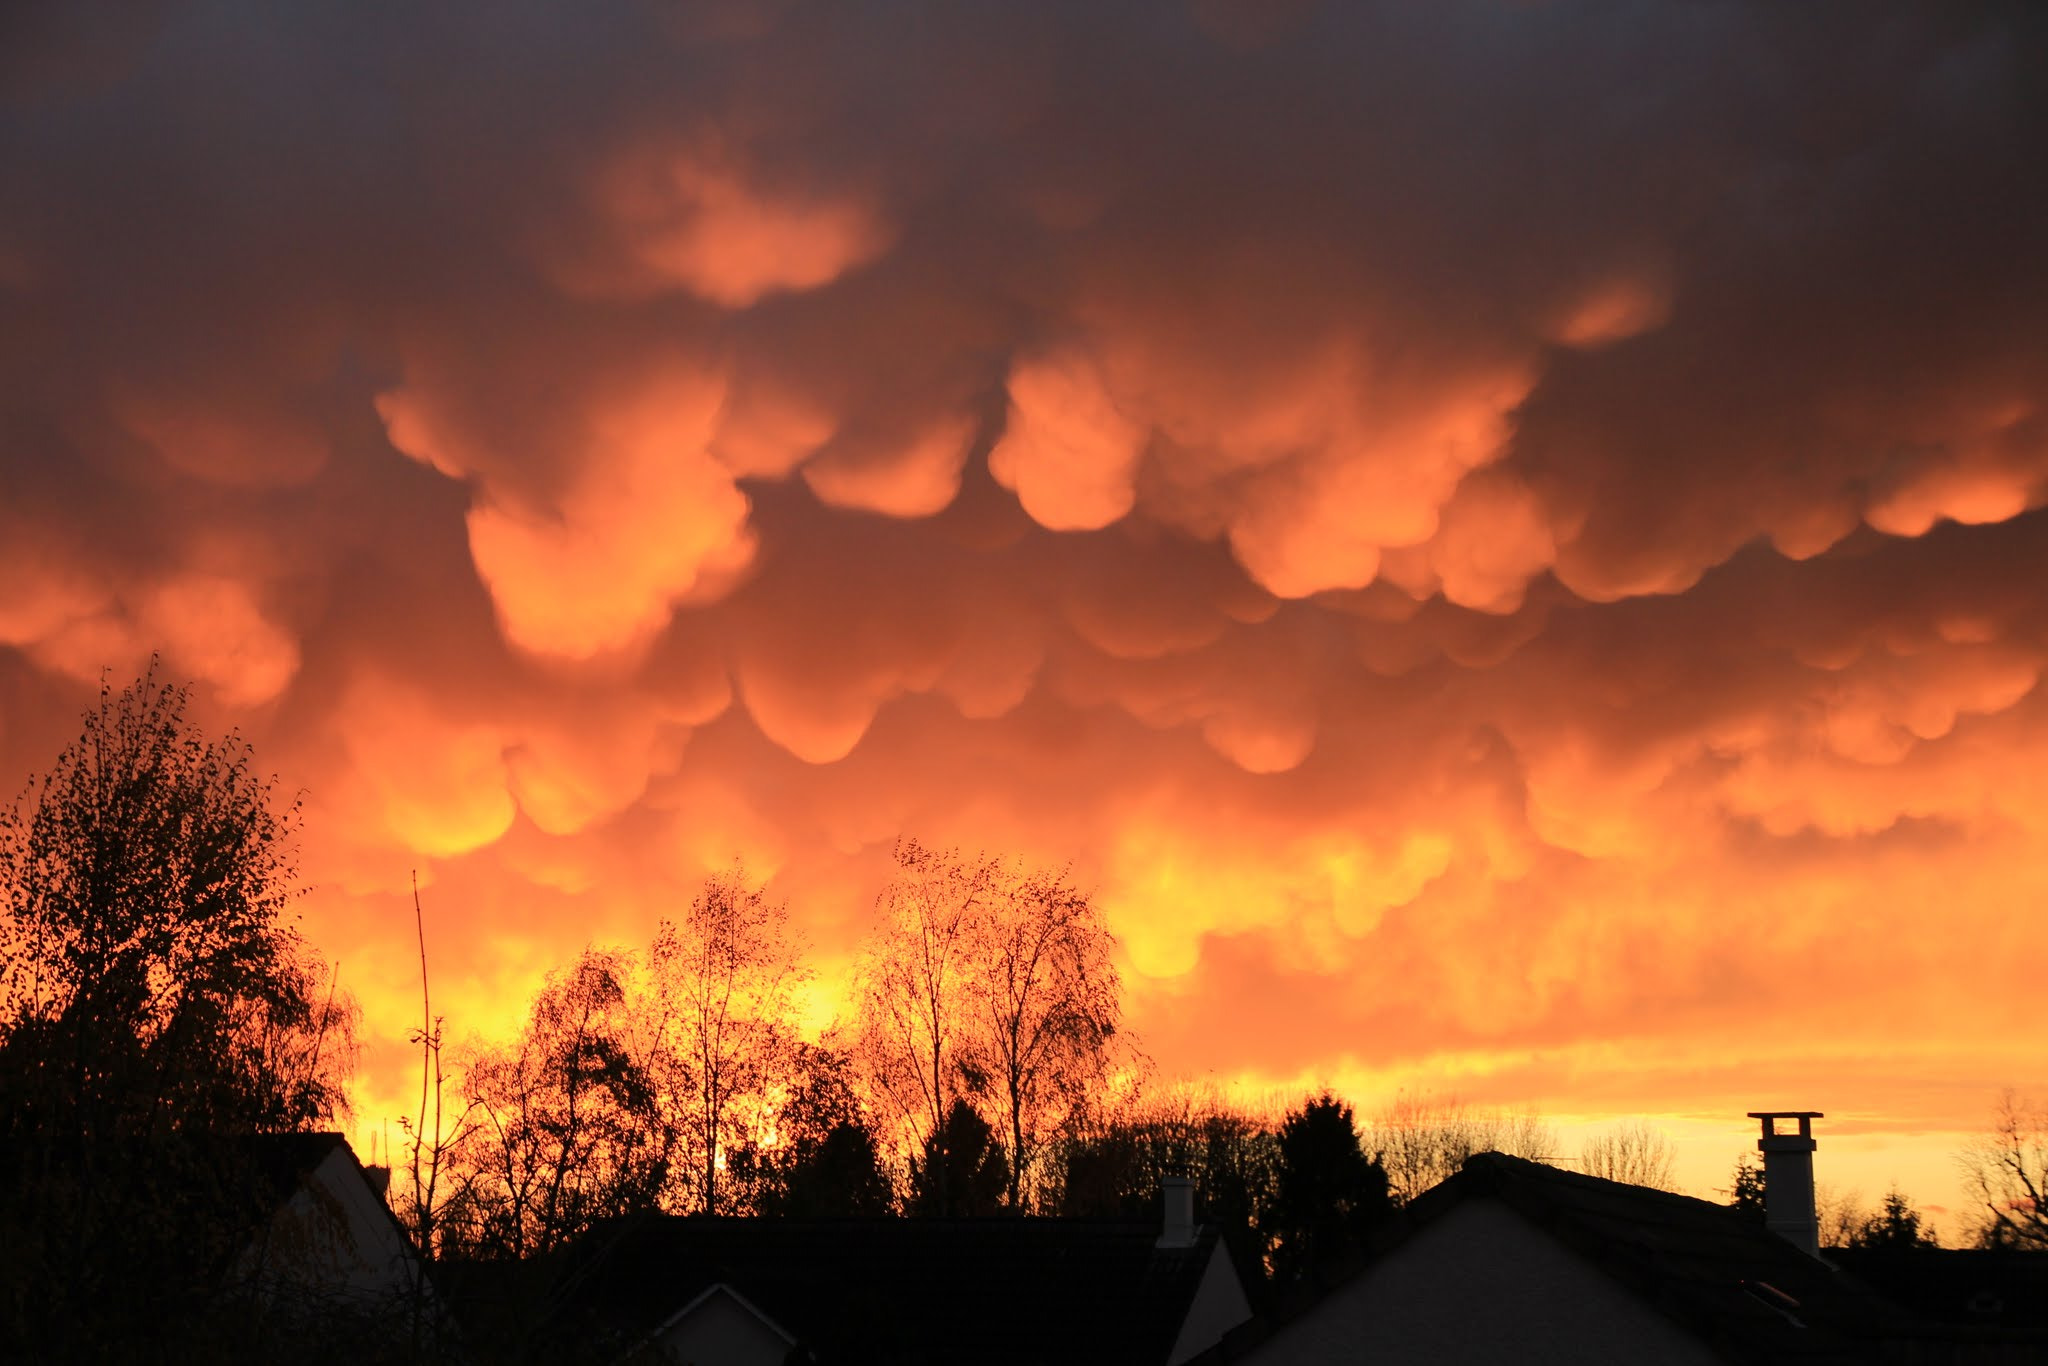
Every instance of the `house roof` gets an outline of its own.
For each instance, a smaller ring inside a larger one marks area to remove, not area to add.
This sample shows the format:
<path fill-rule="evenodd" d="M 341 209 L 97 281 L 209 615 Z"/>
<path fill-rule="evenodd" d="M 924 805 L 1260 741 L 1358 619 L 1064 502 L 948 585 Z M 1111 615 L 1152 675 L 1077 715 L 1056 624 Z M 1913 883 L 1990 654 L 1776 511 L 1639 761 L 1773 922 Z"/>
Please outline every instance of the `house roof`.
<path fill-rule="evenodd" d="M 342 1134 L 330 1131 L 242 1134 L 222 1137 L 219 1144 L 240 1163 L 250 1192 L 267 1209 L 273 1209 L 292 1197 L 302 1180 L 320 1166 L 338 1148 L 351 1152 Z"/>
<path fill-rule="evenodd" d="M 713 1283 L 728 1284 L 797 1337 L 803 1350 L 820 1363 L 976 1361 L 990 1363 L 1165 1361 L 1218 1241 L 1207 1229 L 1187 1248 L 1159 1249 L 1157 1223 L 1058 1219 L 703 1219 L 648 1215 L 621 1221 L 590 1239 L 564 1270 L 571 1287 L 553 1328 L 577 1337 L 600 1333 L 623 1348 L 641 1340 Z"/>
<path fill-rule="evenodd" d="M 685 1320 L 716 1300 L 729 1301 L 776 1337 L 793 1348 L 800 1346 L 787 1330 L 732 1287 L 721 1281 L 710 1285 L 653 1329 L 650 1336 L 657 1339 L 672 1326 Z"/>
<path fill-rule="evenodd" d="M 343 1134 L 331 1131 L 243 1134 L 222 1139 L 239 1155 L 248 1188 L 257 1199 L 258 1208 L 267 1215 L 292 1198 L 302 1183 L 337 1151 L 346 1157 L 349 1169 L 363 1182 L 383 1220 L 408 1247 L 412 1239 L 392 1210 L 384 1190 L 375 1183 Z"/>
<path fill-rule="evenodd" d="M 1376 1230 L 1366 1259 L 1351 1275 L 1369 1274 L 1374 1263 L 1396 1256 L 1409 1238 L 1469 1200 L 1497 1200 L 1726 1359 L 1746 1363 L 1785 1363 L 1801 1366 L 1868 1361 L 1876 1343 L 1924 1337 L 1923 1326 L 1851 1278 L 1767 1230 L 1755 1216 L 1708 1201 L 1584 1175 L 1498 1153 L 1469 1157 L 1461 1171 L 1397 1211 Z M 1228 1360 L 1264 1335 L 1257 1327 L 1233 1336 L 1209 1359 Z M 1287 1305 L 1263 1329 L 1315 1312 L 1328 1287 L 1312 1302 Z"/>
<path fill-rule="evenodd" d="M 153 1173 L 177 1194 L 179 1216 L 199 1239 L 195 1246 L 211 1246 L 216 1257 L 231 1257 L 291 1199 L 305 1178 L 337 1149 L 348 1150 L 342 1135 L 333 1132 L 223 1133 L 189 1132 L 131 1150 L 128 1160 Z"/>
<path fill-rule="evenodd" d="M 1848 1277 L 1765 1228 L 1753 1215 L 1721 1204 L 1581 1174 L 1493 1152 L 1472 1157 L 1458 1175 L 1410 1205 L 1410 1217 L 1421 1223 L 1461 1200 L 1482 1196 L 1495 1197 L 1725 1356 L 1747 1362 L 1866 1361 L 1871 1341 L 1908 1335 L 1908 1319 Z"/>

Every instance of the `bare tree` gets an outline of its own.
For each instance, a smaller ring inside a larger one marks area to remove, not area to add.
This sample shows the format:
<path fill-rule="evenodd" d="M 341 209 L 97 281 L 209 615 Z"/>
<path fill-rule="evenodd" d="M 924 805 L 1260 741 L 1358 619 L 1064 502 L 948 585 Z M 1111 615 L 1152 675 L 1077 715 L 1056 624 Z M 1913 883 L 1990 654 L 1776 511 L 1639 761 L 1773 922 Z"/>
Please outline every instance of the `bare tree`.
<path fill-rule="evenodd" d="M 474 1124 L 475 1105 L 472 1101 L 450 1119 L 444 1058 L 445 1019 L 432 1012 L 423 910 L 415 871 L 412 891 L 422 997 L 421 1025 L 411 1033 L 411 1042 L 421 1048 L 421 1085 L 417 1113 L 397 1120 L 406 1138 L 403 1167 L 386 1154 L 390 1176 L 406 1178 L 392 1181 L 388 1196 L 394 1218 L 410 1238 L 419 1256 L 411 1265 L 405 1309 L 414 1354 L 423 1354 L 447 1324 L 436 1307 L 426 1267 L 444 1251 L 441 1224 L 451 1209 L 459 1218 L 473 1192 L 472 1175 L 456 1159 L 464 1150 Z"/>
<path fill-rule="evenodd" d="M 1977 1240 L 1984 1246 L 2048 1250 L 2048 1105 L 2032 1102 L 2009 1090 L 2000 1098 L 1992 1130 L 1973 1141 L 1957 1160 L 1985 1211 Z"/>
<path fill-rule="evenodd" d="M 787 1079 L 794 1065 L 797 1040 L 788 1024 L 794 993 L 810 974 L 800 961 L 800 943 L 788 929 L 786 904 L 770 901 L 737 867 L 707 880 L 679 924 L 662 923 L 648 957 L 654 993 L 667 1036 L 663 1041 L 686 1065 L 672 1074 L 688 1080 L 684 1110 L 698 1182 L 698 1209 L 714 1216 L 721 1210 L 721 1172 L 736 1115 L 759 1124 L 769 1117 L 771 1088 Z"/>
<path fill-rule="evenodd" d="M 1839 1188 L 1830 1183 L 1816 1181 L 1814 1195 L 1818 1244 L 1830 1248 L 1851 1246 L 1856 1235 L 1871 1218 L 1871 1211 L 1865 1206 L 1860 1190 Z"/>
<path fill-rule="evenodd" d="M 1028 1181 L 1048 1140 L 1071 1126 L 1109 1069 L 1121 1011 L 1121 985 L 1111 958 L 1115 942 L 1089 898 L 1067 881 L 1065 870 L 1012 871 L 997 867 L 971 937 L 974 971 L 970 987 L 980 1020 L 971 1047 L 980 1064 L 975 1070 L 988 1078 L 1009 1146 L 1008 1206 L 1021 1210 Z"/>
<path fill-rule="evenodd" d="M 1051 1139 L 1074 1122 L 1109 1071 L 1120 1024 L 1120 983 L 1112 961 L 1114 942 L 1089 898 L 1069 883 L 1065 870 L 1024 869 L 985 854 L 934 851 L 906 838 L 896 846 L 896 874 L 877 900 L 882 922 L 856 969 L 855 1018 L 848 1035 L 877 1109 L 899 1122 L 900 1152 L 927 1153 L 959 1102 L 965 1098 L 998 1126 L 1009 1169 L 1004 1199 L 1011 1208 L 1022 1209 L 1040 1182 L 1043 1155 Z"/>
<path fill-rule="evenodd" d="M 1051 1208 L 1059 1214 L 1156 1219 L 1162 1179 L 1169 1176 L 1193 1177 L 1203 1221 L 1219 1226 L 1240 1269 L 1264 1274 L 1272 1262 L 1280 1230 L 1273 1220 L 1282 1164 L 1277 1101 L 1253 1110 L 1237 1104 L 1213 1083 L 1178 1082 L 1140 1093 L 1115 1085 L 1100 1104 L 1092 1105 L 1082 1124 L 1062 1138 L 1058 1198 Z"/>
<path fill-rule="evenodd" d="M 1582 1145 L 1580 1167 L 1585 1173 L 1610 1180 L 1675 1192 L 1675 1151 L 1670 1139 L 1663 1131 L 1641 1119 L 1621 1122 L 1589 1137 Z"/>
<path fill-rule="evenodd" d="M 1534 1114 L 1474 1110 L 1458 1097 L 1415 1096 L 1404 1092 L 1374 1117 L 1361 1142 L 1387 1171 L 1391 1196 L 1401 1205 L 1458 1171 L 1468 1157 L 1489 1150 L 1536 1160 L 1550 1160 L 1559 1149 L 1556 1131 Z"/>
<path fill-rule="evenodd" d="M 943 1127 L 954 1099 L 985 1090 L 986 1077 L 976 1069 L 969 1041 L 976 1024 L 972 991 L 976 971 L 974 935 L 999 869 L 987 856 L 964 861 L 956 852 L 930 851 L 907 838 L 895 846 L 896 875 L 877 898 L 881 924 L 857 966 L 854 985 L 855 1021 L 850 1037 L 864 1080 L 884 1111 L 906 1131 L 910 1151 L 921 1151 Z"/>
<path fill-rule="evenodd" d="M 651 1206 L 665 1179 L 646 1070 L 628 1047 L 625 986 L 632 967 L 628 954 L 589 948 L 566 973 L 551 973 L 534 1001 L 528 1025 L 517 1039 L 502 1048 L 471 1047 L 462 1086 L 477 1119 L 456 1153 L 463 1190 L 442 1220 L 443 1238 L 473 1252 L 518 1257 L 546 1252 L 581 1233 L 598 1219 Z"/>

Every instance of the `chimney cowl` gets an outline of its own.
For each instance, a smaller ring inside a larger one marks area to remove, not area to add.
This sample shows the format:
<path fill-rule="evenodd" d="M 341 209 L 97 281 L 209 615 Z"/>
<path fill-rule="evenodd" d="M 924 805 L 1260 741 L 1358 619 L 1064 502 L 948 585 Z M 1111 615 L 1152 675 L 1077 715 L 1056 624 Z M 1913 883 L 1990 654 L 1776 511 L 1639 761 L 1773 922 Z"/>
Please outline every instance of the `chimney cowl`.
<path fill-rule="evenodd" d="M 1819 1256 L 1819 1235 L 1812 1159 L 1818 1143 L 1812 1136 L 1811 1121 L 1825 1117 L 1822 1112 L 1796 1111 L 1748 1112 L 1748 1117 L 1761 1121 L 1762 1131 L 1757 1146 L 1764 1159 L 1765 1226 L 1812 1256 Z M 1797 1121 L 1797 1133 L 1778 1133 L 1777 1124 L 1782 1120 Z"/>
<path fill-rule="evenodd" d="M 1185 1248 L 1194 1246 L 1196 1240 L 1193 1214 L 1194 1182 L 1184 1175 L 1172 1175 L 1162 1179 L 1163 1224 L 1161 1235 L 1154 1246 L 1162 1249 Z"/>

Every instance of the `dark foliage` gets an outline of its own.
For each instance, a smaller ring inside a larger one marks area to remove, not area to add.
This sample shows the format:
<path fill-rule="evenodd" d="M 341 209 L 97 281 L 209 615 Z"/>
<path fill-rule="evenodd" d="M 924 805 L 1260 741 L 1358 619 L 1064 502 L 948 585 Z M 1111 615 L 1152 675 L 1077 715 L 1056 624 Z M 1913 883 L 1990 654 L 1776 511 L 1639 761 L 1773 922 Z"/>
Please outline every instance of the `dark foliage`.
<path fill-rule="evenodd" d="M 1887 1194 L 1880 1210 L 1864 1218 L 1848 1237 L 1848 1246 L 1852 1248 L 1906 1250 L 1939 1247 L 1939 1241 L 1933 1230 L 1923 1226 L 1923 1218 L 1901 1191 L 1894 1187 Z"/>
<path fill-rule="evenodd" d="M 972 1217 L 994 1215 L 1004 1208 L 1009 1179 L 1009 1165 L 987 1122 L 965 1100 L 955 1100 L 942 1127 L 924 1146 L 922 1154 L 912 1162 L 911 1210 L 918 1215 L 942 1217 Z"/>
<path fill-rule="evenodd" d="M 1272 1128 L 1214 1098 L 1182 1096 L 1150 1105 L 1141 1112 L 1098 1124 L 1064 1144 L 1059 1213 L 1067 1216 L 1160 1219 L 1162 1182 L 1168 1175 L 1193 1177 L 1198 1221 L 1218 1228 L 1256 1304 L 1262 1300 L 1271 1244 L 1264 1221 L 1277 1189 L 1278 1144 Z"/>
<path fill-rule="evenodd" d="M 794 1083 L 776 1118 L 778 1144 L 769 1151 L 742 1149 L 733 1163 L 753 1191 L 753 1209 L 764 1215 L 783 1217 L 879 1216 L 894 1212 L 895 1194 L 875 1133 L 856 1093 L 850 1059 L 837 1048 L 800 1044 L 791 1065 Z"/>
<path fill-rule="evenodd" d="M 1760 1221 L 1765 1216 L 1764 1185 L 1764 1172 L 1760 1159 L 1746 1153 L 1736 1163 L 1731 1179 L 1731 1185 L 1725 1192 L 1729 1197 L 1728 1205 Z"/>
<path fill-rule="evenodd" d="M 621 954 L 589 949 L 568 970 L 550 974 L 531 1005 L 526 1027 L 508 1045 L 472 1049 L 462 1085 L 472 1118 L 450 1153 L 454 1194 L 441 1217 L 442 1255 L 515 1258 L 552 1252 L 606 1219 L 654 1208 L 668 1172 L 674 1132 L 657 1122 L 657 1103 L 645 1060 L 632 1047 L 624 980 L 629 965 Z"/>
<path fill-rule="evenodd" d="M 854 1120 L 838 1124 L 816 1143 L 807 1146 L 795 1156 L 779 1189 L 762 1200 L 762 1214 L 804 1218 L 885 1216 L 893 1211 L 894 1196 L 871 1130 Z"/>
<path fill-rule="evenodd" d="M 1385 1169 L 1362 1152 L 1352 1109 L 1326 1092 L 1287 1114 L 1278 1136 L 1279 1168 L 1277 1188 L 1265 1221 L 1273 1236 L 1272 1261 L 1276 1278 L 1285 1281 L 1305 1278 L 1357 1256 L 1369 1227 L 1392 1211 Z"/>
<path fill-rule="evenodd" d="M 104 689 L 79 738 L 0 820 L 0 1250 L 7 1296 L 0 1306 L 0 1357 L 104 1355 L 123 1341 L 150 1341 L 155 1355 L 217 1309 L 233 1283 L 233 1253 L 248 1233 L 254 1177 L 224 1134 L 298 1129 L 335 1111 L 348 1062 L 351 1010 L 286 921 L 294 886 L 290 847 L 297 807 L 280 810 L 239 739 L 207 739 L 187 721 L 188 694 L 150 674 L 118 695 Z"/>

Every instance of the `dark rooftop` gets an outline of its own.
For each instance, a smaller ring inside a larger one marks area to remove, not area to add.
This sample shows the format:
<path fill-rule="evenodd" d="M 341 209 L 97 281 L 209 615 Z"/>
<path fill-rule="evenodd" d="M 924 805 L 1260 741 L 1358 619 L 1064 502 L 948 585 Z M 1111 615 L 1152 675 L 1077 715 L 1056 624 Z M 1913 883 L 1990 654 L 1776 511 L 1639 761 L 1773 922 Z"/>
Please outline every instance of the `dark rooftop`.
<path fill-rule="evenodd" d="M 710 1285 L 725 1282 L 799 1339 L 802 1348 L 820 1363 L 938 1363 L 1164 1362 L 1217 1241 L 1208 1229 L 1187 1249 L 1159 1249 L 1157 1223 L 1061 1219 L 701 1219 L 649 1215 L 623 1221 L 593 1236 L 564 1266 L 552 1331 L 629 1350 Z"/>
<path fill-rule="evenodd" d="M 1755 1216 L 1713 1202 L 1589 1176 L 1490 1152 L 1470 1159 L 1458 1176 L 1416 1201 L 1409 1209 L 1419 1223 L 1464 1198 L 1494 1196 L 1731 1360 L 1750 1362 L 1868 1361 L 1876 1341 L 1911 1336 L 1908 1318 L 1857 1283 L 1770 1231 Z"/>
<path fill-rule="evenodd" d="M 274 1209 L 292 1196 L 300 1182 L 346 1142 L 342 1134 L 330 1131 L 251 1134 L 225 1136 L 218 1140 L 224 1150 L 242 1163 L 253 1191 L 260 1194 L 264 1207 Z"/>
<path fill-rule="evenodd" d="M 1950 1329 L 1953 1336 L 1965 1341 L 2033 1344 L 2032 1360 L 2048 1360 L 2048 1255 L 2040 1252 L 1921 1248 L 1906 1249 L 1833 1249 L 1825 1255 L 1839 1267 L 1899 1306 Z"/>
<path fill-rule="evenodd" d="M 1797 1249 L 1751 1214 L 1703 1200 L 1588 1176 L 1499 1153 L 1472 1156 L 1459 1173 L 1416 1199 L 1381 1225 L 1358 1275 L 1398 1250 L 1411 1235 L 1470 1199 L 1497 1199 L 1730 1362 L 1818 1366 L 1822 1363 L 2034 1361 L 2035 1355 L 1982 1355 L 1981 1337 L 1934 1320 L 1909 1299 L 1883 1296 L 1856 1276 Z M 1241 1355 L 1281 1323 L 1313 1312 L 1334 1284 L 1314 1288 L 1315 1298 L 1286 1305 L 1268 1323 L 1249 1325 L 1197 1361 L 1227 1361 Z"/>

